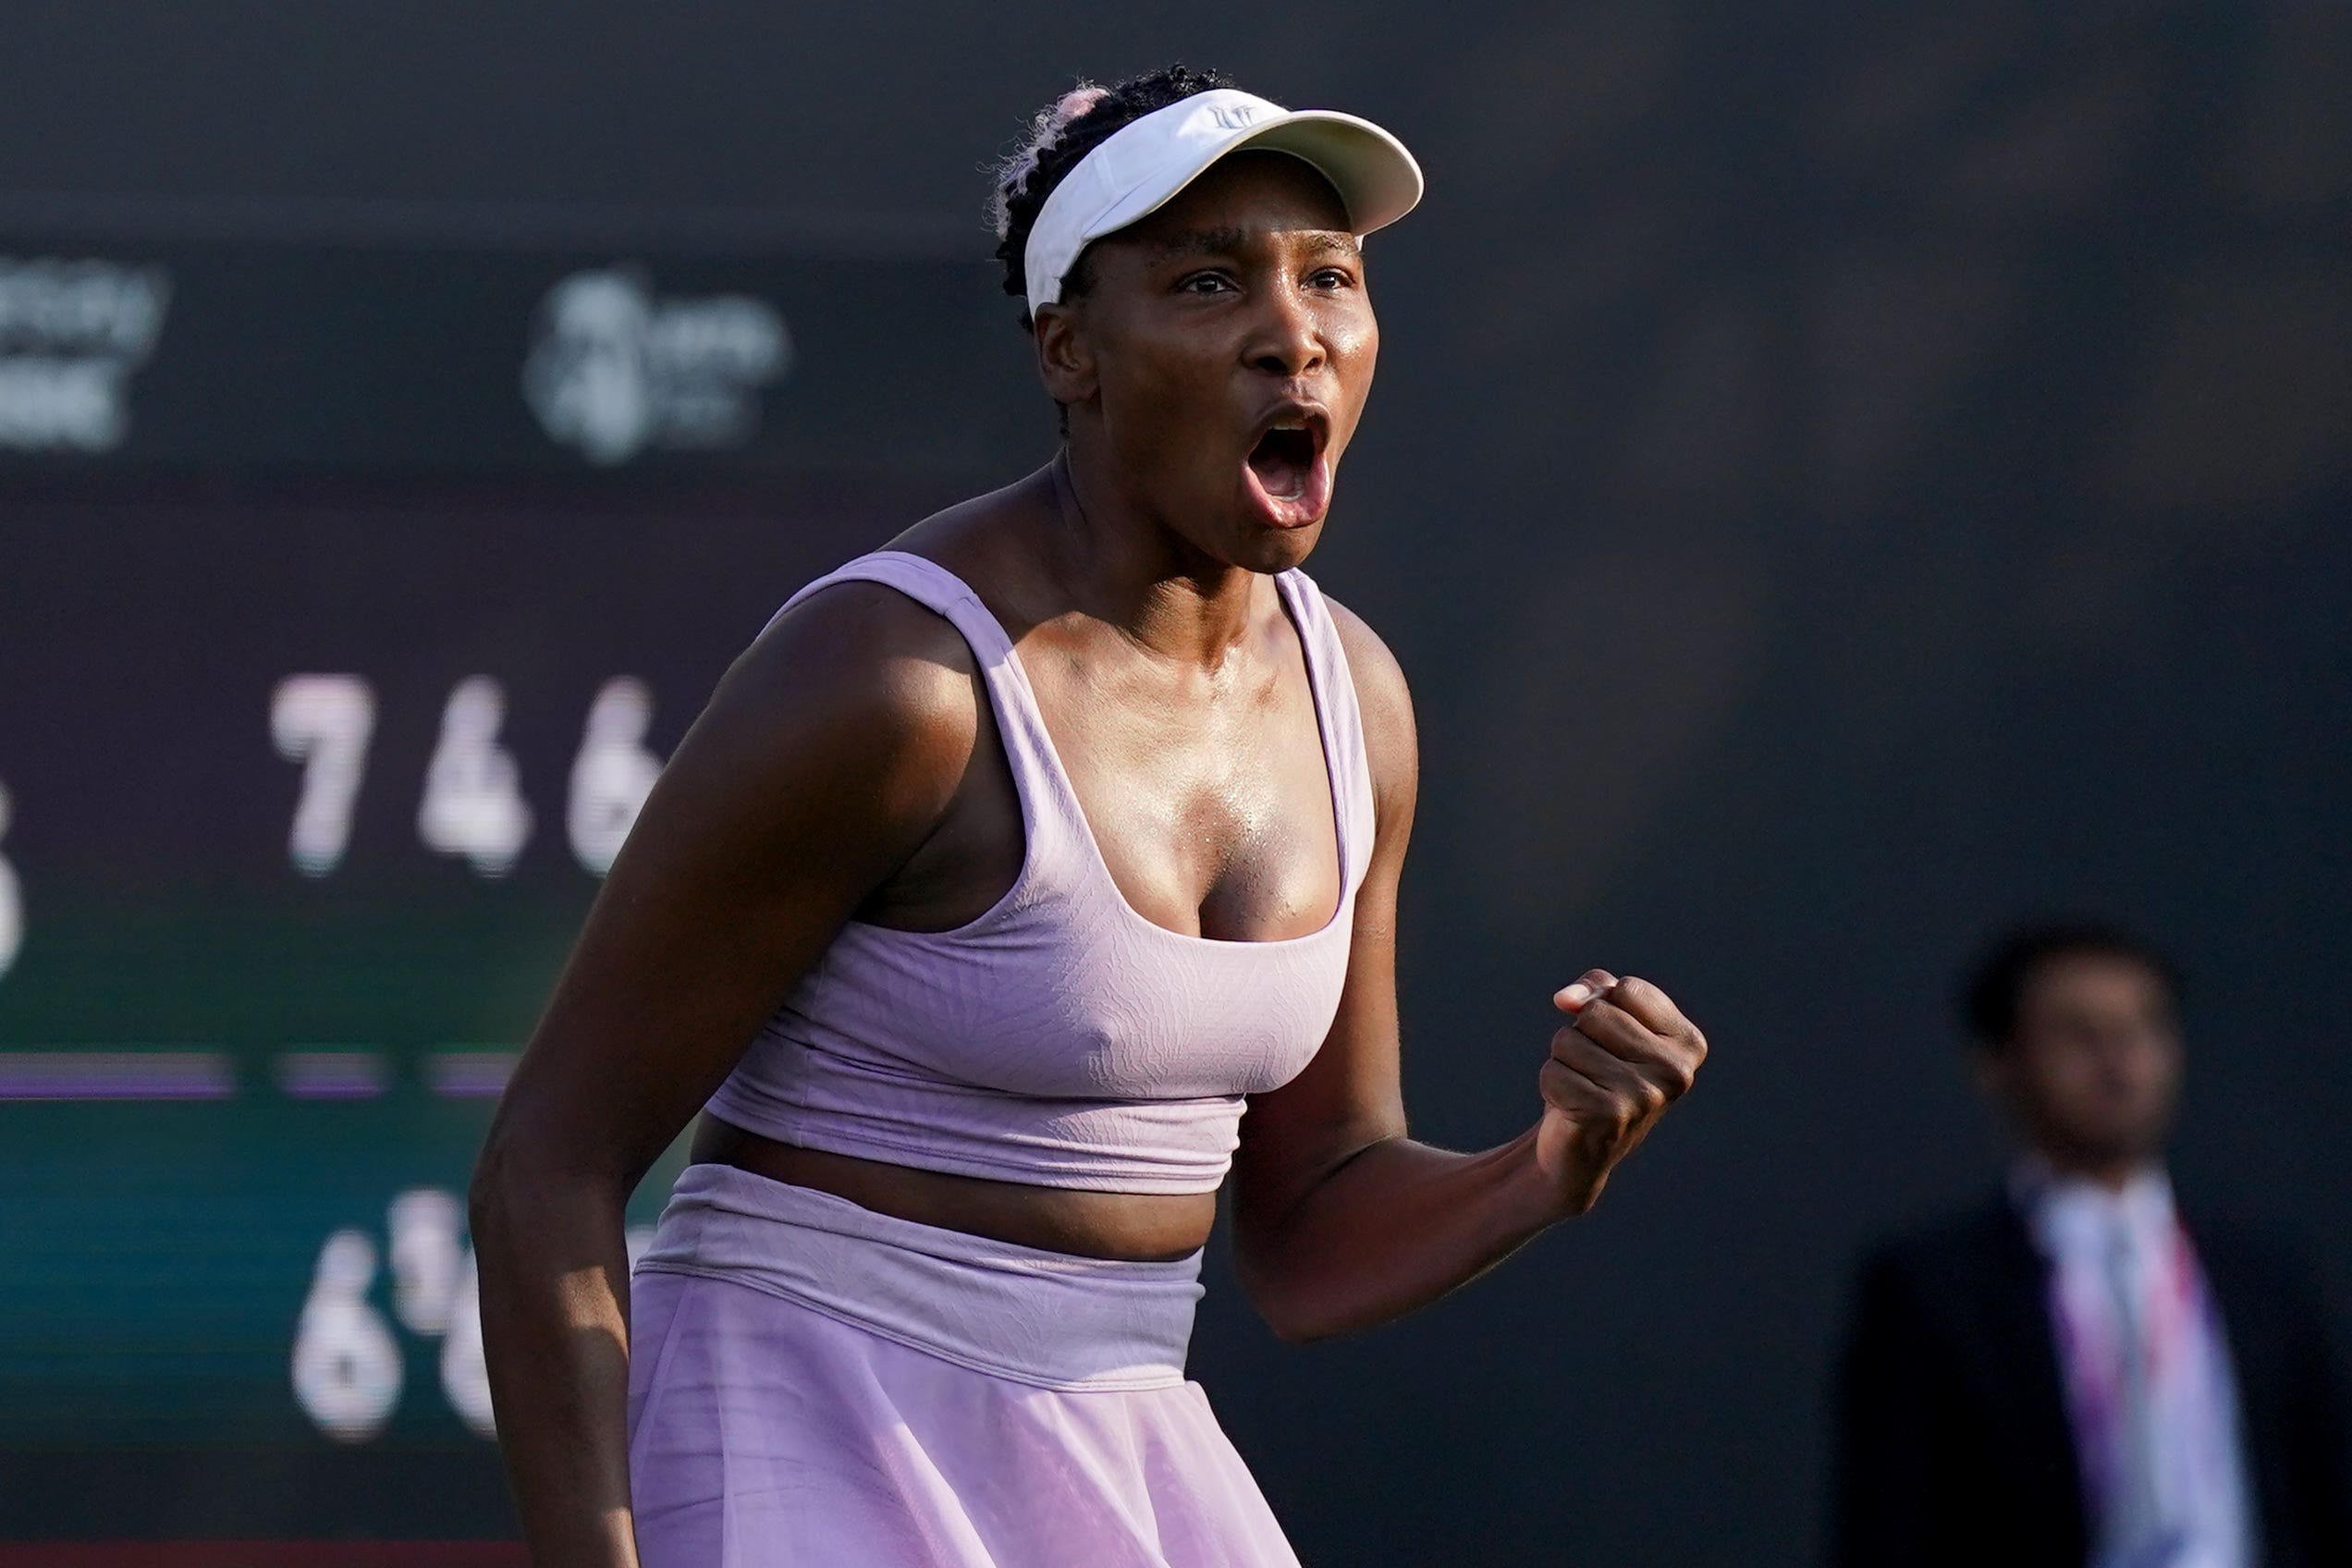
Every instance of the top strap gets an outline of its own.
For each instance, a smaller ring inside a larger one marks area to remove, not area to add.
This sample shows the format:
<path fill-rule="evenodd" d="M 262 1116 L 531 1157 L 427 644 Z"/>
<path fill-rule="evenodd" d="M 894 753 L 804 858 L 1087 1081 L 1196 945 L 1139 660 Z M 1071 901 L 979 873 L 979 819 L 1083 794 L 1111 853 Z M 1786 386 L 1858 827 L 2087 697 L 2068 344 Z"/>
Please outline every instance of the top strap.
<path fill-rule="evenodd" d="M 778 618 L 822 588 L 847 581 L 875 581 L 897 590 L 948 619 L 970 644 L 989 692 L 1023 809 L 1030 860 L 1075 875 L 1078 864 L 1093 858 L 1091 830 L 1044 723 L 1035 694 L 1002 625 L 964 581 L 938 563 L 908 552 L 882 549 L 857 557 L 798 590 L 777 613 Z M 1334 619 L 1317 585 L 1302 570 L 1294 569 L 1276 574 L 1276 583 L 1297 630 L 1320 727 L 1350 895 L 1368 869 L 1375 834 L 1375 804 L 1358 695 Z"/>
<path fill-rule="evenodd" d="M 989 699 L 1022 811 L 1025 841 L 1022 888 L 1039 883 L 1060 887 L 1082 876 L 1088 831 L 1081 807 L 1056 756 L 1039 708 L 1003 626 L 967 583 L 949 570 L 925 557 L 901 551 L 881 550 L 864 555 L 799 589 L 776 614 L 779 617 L 820 589 L 846 581 L 870 581 L 890 587 L 948 619 L 971 647 Z"/>
<path fill-rule="evenodd" d="M 1359 697 L 1334 618 L 1318 586 L 1303 570 L 1292 569 L 1277 574 L 1276 582 L 1291 605 L 1320 721 L 1350 888 L 1360 883 L 1368 867 L 1376 832 L 1376 808 Z"/>
<path fill-rule="evenodd" d="M 1012 649 L 1011 640 L 1002 626 L 962 579 L 936 562 L 906 551 L 880 550 L 863 555 L 800 588 L 771 618 L 769 624 L 821 589 L 848 581 L 875 581 L 895 589 L 951 621 L 971 646 L 983 668 L 1001 668 Z"/>

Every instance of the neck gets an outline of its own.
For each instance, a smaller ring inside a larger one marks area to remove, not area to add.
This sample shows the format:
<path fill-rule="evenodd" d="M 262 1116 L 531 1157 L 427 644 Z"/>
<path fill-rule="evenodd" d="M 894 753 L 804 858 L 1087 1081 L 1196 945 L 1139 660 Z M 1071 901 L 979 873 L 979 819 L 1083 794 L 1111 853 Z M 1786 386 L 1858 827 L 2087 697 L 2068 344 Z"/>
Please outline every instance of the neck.
<path fill-rule="evenodd" d="M 1158 516 L 1146 500 L 1124 484 L 1098 444 L 1077 432 L 1047 467 L 1057 501 L 1048 548 L 1059 579 L 1075 594 L 1079 606 L 1156 655 L 1215 668 L 1245 641 L 1250 630 L 1258 573 L 1207 556 Z"/>
<path fill-rule="evenodd" d="M 2121 1193 L 2135 1180 L 2157 1166 L 2158 1160 L 2155 1155 L 2101 1155 L 2042 1148 L 2036 1153 L 2057 1177 L 2088 1182 L 2113 1193 Z"/>

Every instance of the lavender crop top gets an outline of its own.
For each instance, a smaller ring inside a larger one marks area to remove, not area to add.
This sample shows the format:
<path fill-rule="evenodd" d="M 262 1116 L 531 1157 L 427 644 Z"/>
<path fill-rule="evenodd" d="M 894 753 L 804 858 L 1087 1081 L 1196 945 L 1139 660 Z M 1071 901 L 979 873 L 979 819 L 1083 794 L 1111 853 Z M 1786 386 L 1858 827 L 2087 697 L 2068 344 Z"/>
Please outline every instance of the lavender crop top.
<path fill-rule="evenodd" d="M 1146 1193 L 1198 1193 L 1217 1189 L 1230 1165 L 1246 1096 L 1286 1084 L 1314 1057 L 1335 1018 L 1348 961 L 1354 901 L 1372 851 L 1374 803 L 1354 687 L 1329 610 L 1313 582 L 1297 570 L 1278 574 L 1278 591 L 1300 638 L 1320 727 L 1342 872 L 1337 914 L 1317 932 L 1280 941 L 1229 941 L 1177 934 L 1145 919 L 1116 888 L 1043 724 L 1033 691 L 1003 629 L 962 580 L 925 557 L 881 550 L 804 586 L 784 607 L 831 583 L 855 579 L 888 584 L 949 619 L 970 644 L 986 687 L 1020 800 L 1026 841 L 1023 868 L 1003 899 L 974 922 L 927 934 L 850 921 L 753 1042 L 706 1108 L 729 1122 L 790 1144 L 912 1167 L 1051 1187 Z"/>

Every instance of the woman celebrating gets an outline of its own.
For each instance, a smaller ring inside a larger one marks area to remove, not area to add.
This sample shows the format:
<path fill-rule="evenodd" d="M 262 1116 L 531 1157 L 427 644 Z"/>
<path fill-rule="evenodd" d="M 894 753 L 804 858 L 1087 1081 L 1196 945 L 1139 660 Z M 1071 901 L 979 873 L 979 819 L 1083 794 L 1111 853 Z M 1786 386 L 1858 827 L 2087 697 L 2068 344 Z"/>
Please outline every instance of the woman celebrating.
<path fill-rule="evenodd" d="M 1030 477 L 937 515 L 796 594 L 725 677 L 645 804 L 499 1109 L 472 1186 L 472 1221 L 498 1429 L 538 1561 L 570 1565 L 1188 1568 L 1297 1562 L 1182 1363 L 1219 1186 L 1231 1168 L 1240 1278 L 1280 1335 L 1308 1340 L 1391 1319 L 1468 1280 L 1552 1222 L 1580 1213 L 1697 1069 L 1705 1043 L 1659 989 L 1595 969 L 1563 989 L 1534 1126 L 1483 1154 L 1447 1153 L 1405 1137 L 1393 979 L 1394 912 L 1418 768 L 1407 687 L 1385 645 L 1302 574 L 1371 383 L 1378 339 L 1358 241 L 1418 201 L 1420 172 L 1393 137 L 1350 116 L 1293 112 L 1178 68 L 1062 98 L 1002 178 L 998 249 L 1066 438 Z M 621 1215 L 626 1195 L 697 1109 L 692 1156 L 628 1286 Z"/>

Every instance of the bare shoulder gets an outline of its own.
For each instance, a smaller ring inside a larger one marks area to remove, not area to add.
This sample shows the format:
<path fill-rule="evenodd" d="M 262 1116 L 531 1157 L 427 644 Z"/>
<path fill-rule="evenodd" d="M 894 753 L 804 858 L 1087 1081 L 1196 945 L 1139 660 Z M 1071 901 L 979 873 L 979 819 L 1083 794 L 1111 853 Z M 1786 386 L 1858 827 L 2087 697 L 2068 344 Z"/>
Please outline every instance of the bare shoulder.
<path fill-rule="evenodd" d="M 852 581 L 827 586 L 774 619 L 726 672 L 690 739 L 706 756 L 753 784 L 789 780 L 802 792 L 822 780 L 835 785 L 837 802 L 855 802 L 911 828 L 930 824 L 947 808 L 979 741 L 983 693 L 974 656 L 960 632 L 937 612 L 884 584 Z"/>
<path fill-rule="evenodd" d="M 852 580 L 827 585 L 773 619 L 739 659 L 734 670 L 751 673 L 778 694 L 822 686 L 853 700 L 900 709 L 912 704 L 918 717 L 925 698 L 948 691 L 969 691 L 978 668 L 962 633 L 943 616 L 900 591 L 880 582 Z"/>
<path fill-rule="evenodd" d="M 1356 690 L 1375 789 L 1385 808 L 1391 802 L 1401 802 L 1408 812 L 1417 783 L 1417 734 L 1410 689 L 1401 665 L 1386 643 L 1362 618 L 1327 594 L 1326 600 Z"/>
<path fill-rule="evenodd" d="M 1383 639 L 1361 617 L 1337 600 L 1324 596 L 1348 662 L 1367 722 L 1413 724 L 1411 694 L 1402 667 Z"/>

